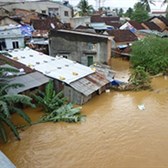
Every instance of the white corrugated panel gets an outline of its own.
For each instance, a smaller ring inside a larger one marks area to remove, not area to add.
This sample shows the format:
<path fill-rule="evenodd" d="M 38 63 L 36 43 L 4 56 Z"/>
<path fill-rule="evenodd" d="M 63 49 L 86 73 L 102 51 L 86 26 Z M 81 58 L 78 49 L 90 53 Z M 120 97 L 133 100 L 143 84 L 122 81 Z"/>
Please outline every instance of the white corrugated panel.
<path fill-rule="evenodd" d="M 12 57 L 12 59 L 14 59 L 21 63 L 22 63 L 31 68 L 43 73 L 44 74 L 55 79 L 61 80 L 62 81 L 68 84 L 79 79 L 88 75 L 94 73 L 94 72 L 91 68 L 75 62 L 61 57 L 57 57 L 55 58 L 41 53 L 36 51 L 29 48 L 24 48 L 26 49 L 19 49 L 11 51 L 9 53 Z"/>

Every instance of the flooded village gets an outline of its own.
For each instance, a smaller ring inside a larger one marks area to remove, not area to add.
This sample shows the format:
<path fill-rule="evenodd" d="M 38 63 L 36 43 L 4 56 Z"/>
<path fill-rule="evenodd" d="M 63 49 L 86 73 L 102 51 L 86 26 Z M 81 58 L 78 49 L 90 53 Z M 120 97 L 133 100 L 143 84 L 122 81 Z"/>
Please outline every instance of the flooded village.
<path fill-rule="evenodd" d="M 0 3 L 0 118 L 0 168 L 44 168 L 144 168 L 168 168 L 168 146 L 167 142 L 168 134 L 168 95 L 168 52 L 167 48 L 168 34 L 168 20 L 166 16 L 166 11 L 148 11 L 148 18 L 141 22 L 109 8 L 102 8 L 99 0 L 99 9 L 81 13 L 80 3 L 89 2 L 85 0 L 80 0 L 78 6 L 78 10 L 67 1 L 38 0 L 32 1 L 2 1 Z M 134 8 L 134 12 L 140 8 L 142 13 L 143 5 L 138 1 Z M 139 53 L 149 56 L 150 63 L 145 57 L 137 58 Z M 158 59 L 156 54 L 162 53 L 163 46 L 163 60 Z M 159 43 L 148 47 L 156 38 Z M 155 69 L 151 66 L 154 61 L 156 65 Z M 144 65 L 145 68 L 137 69 Z M 155 61 L 151 58 L 156 56 Z"/>

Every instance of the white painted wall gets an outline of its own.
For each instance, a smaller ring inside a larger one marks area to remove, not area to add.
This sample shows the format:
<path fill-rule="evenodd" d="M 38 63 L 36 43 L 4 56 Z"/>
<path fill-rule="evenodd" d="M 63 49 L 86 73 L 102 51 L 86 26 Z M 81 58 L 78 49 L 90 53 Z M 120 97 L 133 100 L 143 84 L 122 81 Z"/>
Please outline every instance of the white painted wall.
<path fill-rule="evenodd" d="M 70 19 L 71 27 L 74 28 L 79 27 L 77 26 L 81 25 L 85 26 L 91 22 L 90 20 L 90 16 L 86 16 L 82 17 L 75 17 Z"/>
<path fill-rule="evenodd" d="M 18 38 L 20 37 L 16 38 L 6 38 L 5 41 L 6 45 L 6 49 L 10 50 L 13 49 L 13 42 L 16 41 L 19 43 L 19 48 L 23 48 L 25 46 L 24 42 L 24 38 Z"/>

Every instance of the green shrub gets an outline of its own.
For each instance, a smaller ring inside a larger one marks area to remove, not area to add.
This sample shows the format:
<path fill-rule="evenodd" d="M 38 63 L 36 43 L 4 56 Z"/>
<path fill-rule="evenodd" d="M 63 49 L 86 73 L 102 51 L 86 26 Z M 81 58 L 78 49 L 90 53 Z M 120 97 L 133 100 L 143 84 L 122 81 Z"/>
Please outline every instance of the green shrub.
<path fill-rule="evenodd" d="M 134 43 L 132 47 L 132 56 L 130 60 L 132 64 L 133 68 L 135 68 L 138 66 L 144 67 L 145 71 L 149 72 L 151 75 L 155 75 L 159 73 L 166 73 L 168 68 L 168 40 L 167 38 L 151 37 L 147 37 L 143 40 L 141 40 Z"/>
<path fill-rule="evenodd" d="M 146 89 L 150 88 L 150 83 L 151 83 L 149 74 L 147 73 L 143 67 L 139 66 L 138 66 L 134 69 L 133 70 L 129 80 L 130 84 L 134 90 Z"/>

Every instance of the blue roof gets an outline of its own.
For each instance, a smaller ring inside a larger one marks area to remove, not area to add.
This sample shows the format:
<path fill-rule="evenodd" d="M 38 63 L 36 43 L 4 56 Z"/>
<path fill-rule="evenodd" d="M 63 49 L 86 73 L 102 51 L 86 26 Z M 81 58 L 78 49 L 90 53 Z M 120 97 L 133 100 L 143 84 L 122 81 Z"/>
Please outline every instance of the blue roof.
<path fill-rule="evenodd" d="M 21 29 L 22 36 L 23 35 L 26 37 L 31 37 L 32 36 L 32 32 L 35 30 L 29 25 L 22 25 L 20 29 Z"/>

